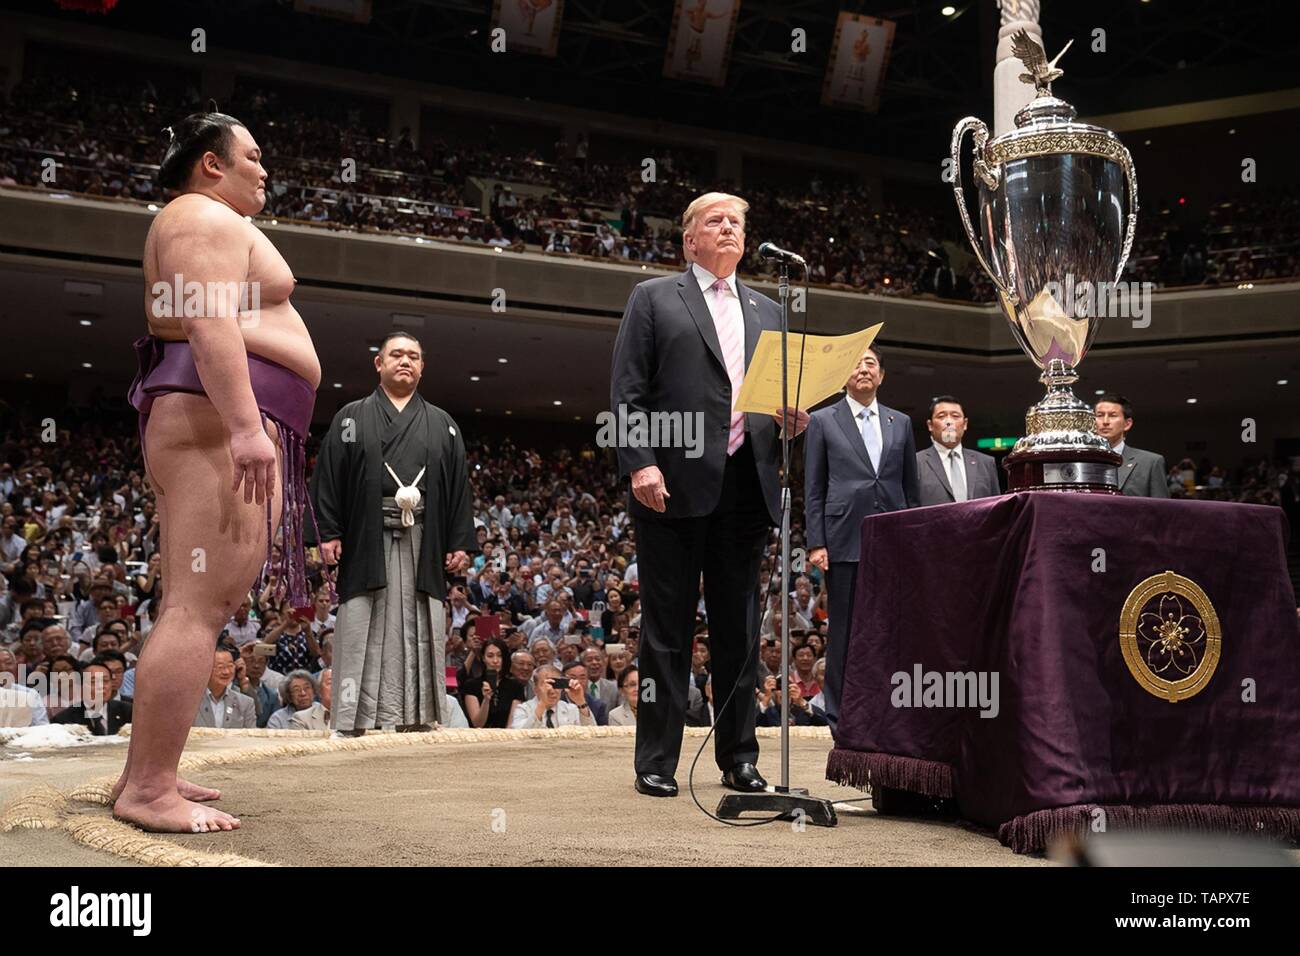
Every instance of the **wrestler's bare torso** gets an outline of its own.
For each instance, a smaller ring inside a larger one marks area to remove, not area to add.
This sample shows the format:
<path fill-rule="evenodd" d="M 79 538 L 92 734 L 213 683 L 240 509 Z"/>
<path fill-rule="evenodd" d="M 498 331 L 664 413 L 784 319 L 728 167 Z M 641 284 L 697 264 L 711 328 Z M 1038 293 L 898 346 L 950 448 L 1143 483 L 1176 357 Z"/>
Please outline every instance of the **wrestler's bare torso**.
<path fill-rule="evenodd" d="M 316 388 L 321 381 L 321 368 L 309 332 L 289 299 L 297 282 L 283 257 L 264 234 L 232 209 L 197 193 L 187 193 L 171 201 L 155 218 L 147 237 L 144 251 L 145 311 L 150 332 L 164 340 L 184 341 L 187 337 L 177 310 L 155 309 L 155 284 L 161 282 L 173 287 L 175 276 L 162 274 L 157 251 L 185 226 L 185 217 L 194 215 L 201 206 L 210 215 L 213 205 L 238 222 L 238 229 L 248 242 L 247 275 L 229 277 L 228 282 L 245 282 L 258 293 L 256 312 L 240 313 L 239 326 L 246 350 L 280 364 L 299 375 Z"/>

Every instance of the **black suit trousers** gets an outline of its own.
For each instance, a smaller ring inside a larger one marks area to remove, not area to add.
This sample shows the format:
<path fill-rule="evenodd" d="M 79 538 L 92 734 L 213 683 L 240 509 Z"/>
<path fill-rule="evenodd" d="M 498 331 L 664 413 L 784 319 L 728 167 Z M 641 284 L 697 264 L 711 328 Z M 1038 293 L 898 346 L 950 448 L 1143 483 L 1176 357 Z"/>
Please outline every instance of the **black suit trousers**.
<path fill-rule="evenodd" d="M 828 602 L 828 623 L 824 696 L 827 721 L 833 734 L 837 726 L 842 695 L 847 648 L 854 610 L 858 562 L 831 562 L 827 574 Z"/>
<path fill-rule="evenodd" d="M 760 564 L 771 526 L 748 437 L 726 463 L 720 500 L 711 514 L 689 518 L 636 517 L 635 522 L 641 610 L 639 657 L 642 700 L 638 707 L 635 764 L 636 773 L 674 775 L 679 761 L 690 678 L 693 632 L 702 572 L 708 623 L 715 711 L 715 758 L 720 769 L 757 761 L 755 682 L 758 662 L 759 596 L 757 592 Z M 735 687 L 735 694 L 723 711 L 721 707 Z"/>

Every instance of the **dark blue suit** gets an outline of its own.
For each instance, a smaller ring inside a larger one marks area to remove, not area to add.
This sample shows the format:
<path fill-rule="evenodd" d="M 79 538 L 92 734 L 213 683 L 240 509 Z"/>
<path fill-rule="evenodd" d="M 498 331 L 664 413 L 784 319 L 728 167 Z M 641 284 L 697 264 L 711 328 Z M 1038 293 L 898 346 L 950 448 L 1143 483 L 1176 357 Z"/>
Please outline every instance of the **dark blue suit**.
<path fill-rule="evenodd" d="M 829 624 L 825 689 L 826 717 L 833 731 L 837 724 L 847 646 L 851 625 L 863 519 L 870 515 L 920 506 L 919 487 L 914 436 L 909 416 L 878 403 L 881 434 L 879 469 L 873 468 L 858 424 L 846 398 L 812 413 L 805 437 L 805 520 L 807 549 L 827 548 L 830 567 L 827 575 Z"/>

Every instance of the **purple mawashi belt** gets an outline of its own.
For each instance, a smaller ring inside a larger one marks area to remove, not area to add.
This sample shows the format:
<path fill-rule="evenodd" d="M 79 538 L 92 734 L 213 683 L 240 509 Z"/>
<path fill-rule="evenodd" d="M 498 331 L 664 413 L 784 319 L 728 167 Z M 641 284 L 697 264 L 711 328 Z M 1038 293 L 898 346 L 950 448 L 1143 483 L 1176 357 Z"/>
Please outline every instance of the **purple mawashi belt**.
<path fill-rule="evenodd" d="M 251 388 L 262 416 L 277 424 L 282 455 L 281 492 L 283 541 L 280 566 L 280 590 L 295 608 L 311 604 L 305 574 L 304 513 L 310 513 L 314 526 L 316 521 L 305 478 L 305 444 L 314 408 L 315 392 L 310 383 L 288 368 L 250 352 L 247 356 Z M 194 359 L 192 348 L 188 341 L 166 341 L 150 334 L 134 341 L 139 370 L 127 397 L 140 416 L 139 427 L 142 452 L 148 419 L 154 400 L 161 395 L 178 392 L 206 395 Z M 271 502 L 267 502 L 267 558 L 262 575 L 270 568 L 274 535 L 271 526 Z"/>
<path fill-rule="evenodd" d="M 129 393 L 130 403 L 144 416 L 149 415 L 154 397 L 172 392 L 206 394 L 198 373 L 190 343 L 186 341 L 166 341 L 147 334 L 134 342 L 139 371 Z M 282 365 L 249 352 L 247 356 L 251 387 L 259 408 L 266 416 L 287 427 L 300 437 L 306 437 L 314 408 L 315 391 L 305 379 Z"/>

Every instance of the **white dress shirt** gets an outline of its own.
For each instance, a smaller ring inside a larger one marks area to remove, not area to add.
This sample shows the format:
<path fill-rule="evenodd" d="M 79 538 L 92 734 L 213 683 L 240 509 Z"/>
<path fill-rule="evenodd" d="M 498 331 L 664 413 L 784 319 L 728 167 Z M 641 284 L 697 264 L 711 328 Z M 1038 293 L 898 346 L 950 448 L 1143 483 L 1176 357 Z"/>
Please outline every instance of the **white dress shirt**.
<path fill-rule="evenodd" d="M 212 695 L 210 688 L 204 691 L 204 702 L 209 708 L 212 714 L 214 728 L 225 728 L 225 718 L 228 711 L 233 711 L 233 707 L 228 703 L 229 689 L 228 687 L 220 699 Z"/>
<path fill-rule="evenodd" d="M 251 618 L 247 619 L 244 625 L 240 625 L 232 618 L 226 626 L 227 633 L 235 642 L 237 646 L 241 647 L 245 644 L 256 641 L 259 630 L 259 625 L 257 621 Z"/>
<path fill-rule="evenodd" d="M 1125 440 L 1121 439 L 1121 441 L 1116 445 L 1112 446 L 1112 450 L 1122 456 L 1124 452 L 1126 444 Z"/>
<path fill-rule="evenodd" d="M 21 556 L 28 544 L 25 538 L 19 534 L 15 533 L 0 541 L 0 554 L 6 562 L 16 562 Z"/>
<path fill-rule="evenodd" d="M 547 640 L 555 648 L 565 635 L 566 630 L 563 618 L 558 628 L 552 628 L 548 619 L 543 615 L 539 615 L 533 622 L 531 627 L 527 627 L 526 634 L 527 645 L 530 647 L 536 642 L 543 639 Z"/>
<path fill-rule="evenodd" d="M 960 443 L 951 449 L 932 439 L 932 443 L 940 459 L 940 462 L 945 474 L 949 478 L 950 484 L 953 468 L 952 453 L 956 451 L 956 467 L 961 473 L 963 485 L 966 489 L 967 499 L 970 499 L 970 483 L 964 460 L 964 449 Z"/>
<path fill-rule="evenodd" d="M 31 688 L 0 682 L 0 727 L 11 728 L 45 725 L 49 724 L 48 713 L 39 692 Z"/>
<path fill-rule="evenodd" d="M 719 277 L 711 273 L 697 262 L 691 264 L 694 275 L 704 296 L 711 315 L 716 321 L 717 317 L 714 311 L 714 295 L 710 293 L 710 289 Z M 730 292 L 739 302 L 739 296 L 736 281 L 736 275 L 733 269 L 732 274 L 726 277 L 725 281 Z M 741 341 L 744 342 L 744 330 L 742 324 L 741 335 Z M 743 311 L 739 313 L 743 324 Z"/>
<path fill-rule="evenodd" d="M 584 725 L 592 727 L 596 723 L 589 707 L 583 712 L 574 704 L 562 698 L 549 710 L 554 716 L 555 727 Z M 509 727 L 516 729 L 546 728 L 546 711 L 539 720 L 536 715 L 536 700 L 515 703 Z"/>
<path fill-rule="evenodd" d="M 875 431 L 878 441 L 878 445 L 883 456 L 884 445 L 878 401 L 875 397 L 869 405 L 863 405 L 850 395 L 846 394 L 846 398 L 859 430 L 862 431 L 862 415 L 864 411 L 869 409 L 872 413 L 870 425 Z M 864 449 L 867 443 L 863 439 Z"/>

